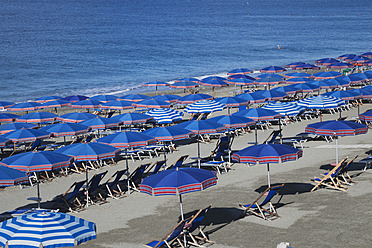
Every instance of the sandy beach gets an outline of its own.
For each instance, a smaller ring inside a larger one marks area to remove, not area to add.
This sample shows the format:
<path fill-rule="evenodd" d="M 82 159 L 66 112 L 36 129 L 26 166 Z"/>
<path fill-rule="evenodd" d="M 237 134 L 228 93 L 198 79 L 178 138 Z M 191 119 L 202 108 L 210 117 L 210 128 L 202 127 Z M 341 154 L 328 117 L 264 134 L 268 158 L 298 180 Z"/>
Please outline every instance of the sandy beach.
<path fill-rule="evenodd" d="M 372 181 L 371 168 L 363 172 L 364 163 L 357 163 L 361 159 L 367 157 L 372 148 L 372 134 L 369 132 L 364 135 L 341 137 L 339 141 L 339 158 L 359 156 L 351 168 L 351 174 L 356 182 L 345 192 L 321 188 L 313 192 L 309 192 L 315 184 L 310 180 L 332 168 L 329 164 L 335 162 L 335 142 L 317 141 L 309 141 L 304 144 L 303 157 L 296 161 L 270 165 L 271 181 L 272 185 L 285 184 L 282 190 L 274 198 L 280 218 L 270 221 L 253 216 L 239 217 L 243 210 L 239 207 L 239 203 L 250 204 L 267 186 L 267 174 L 265 165 L 255 165 L 249 167 L 245 164 L 234 164 L 228 172 L 218 175 L 218 184 L 203 191 L 183 195 L 183 205 L 186 218 L 198 210 L 213 204 L 203 223 L 204 231 L 214 243 L 212 247 L 274 247 L 281 242 L 289 242 L 292 247 L 371 247 L 372 239 L 370 232 L 372 225 L 370 220 L 372 196 Z M 178 196 L 150 196 L 136 191 L 120 199 L 109 199 L 107 204 L 89 206 L 86 210 L 71 214 L 95 222 L 97 226 L 97 239 L 80 245 L 80 247 L 143 247 L 141 244 L 164 237 L 180 219 L 180 213 Z M 0 191 L 1 202 L 0 213 L 19 208 L 36 207 L 35 203 L 27 200 L 28 197 L 36 196 L 36 187 L 10 187 Z M 85 175 L 76 173 L 65 177 L 59 177 L 40 185 L 43 206 L 48 206 L 48 202 L 58 195 L 63 193 L 76 181 L 84 180 Z M 197 143 L 180 145 L 176 151 L 167 155 L 169 165 L 182 155 L 188 154 L 192 157 L 197 157 Z M 287 125 L 283 127 L 283 137 L 289 137 L 304 132 L 307 124 L 318 122 L 319 118 Z M 254 140 L 254 133 L 248 133 L 235 138 L 232 149 L 238 151 L 250 145 Z M 125 168 L 125 160 L 121 160 L 117 165 L 106 166 L 96 171 L 89 171 L 89 175 L 108 170 L 104 182 L 117 170 Z M 215 147 L 217 139 L 210 143 L 201 143 L 201 156 L 208 156 Z M 162 159 L 162 154 L 160 158 L 146 159 L 129 163 L 131 172 L 141 164 L 152 162 Z M 260 144 L 268 137 L 272 130 L 263 131 L 259 130 L 258 136 Z M 231 91 L 240 89 L 233 87 L 226 89 L 217 89 L 217 95 L 231 95 Z M 357 108 L 341 113 L 349 119 L 357 116 Z M 338 115 L 325 114 L 323 120 L 337 119 Z M 371 104 L 367 103 L 360 107 L 360 113 L 371 108 Z M 228 113 L 225 111 L 213 113 L 213 116 Z M 185 163 L 191 163 L 193 159 L 188 159 Z"/>

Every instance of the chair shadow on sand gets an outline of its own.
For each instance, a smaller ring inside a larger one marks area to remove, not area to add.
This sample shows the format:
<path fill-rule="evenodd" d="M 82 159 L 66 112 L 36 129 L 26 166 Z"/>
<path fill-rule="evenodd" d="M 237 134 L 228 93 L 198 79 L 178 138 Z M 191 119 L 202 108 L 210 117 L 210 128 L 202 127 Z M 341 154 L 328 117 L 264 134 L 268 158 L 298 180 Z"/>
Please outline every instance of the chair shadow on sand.
<path fill-rule="evenodd" d="M 295 182 L 291 183 L 284 183 L 284 184 L 283 188 L 279 190 L 277 194 L 281 196 L 288 195 L 292 195 L 306 193 L 310 192 L 312 190 L 311 189 L 315 186 L 310 183 L 300 183 Z M 268 186 L 267 185 L 263 185 L 256 189 L 255 188 L 255 192 L 261 193 L 266 190 Z M 276 184 L 271 184 L 272 187 L 278 186 L 282 184 L 283 183 L 274 183 Z"/>

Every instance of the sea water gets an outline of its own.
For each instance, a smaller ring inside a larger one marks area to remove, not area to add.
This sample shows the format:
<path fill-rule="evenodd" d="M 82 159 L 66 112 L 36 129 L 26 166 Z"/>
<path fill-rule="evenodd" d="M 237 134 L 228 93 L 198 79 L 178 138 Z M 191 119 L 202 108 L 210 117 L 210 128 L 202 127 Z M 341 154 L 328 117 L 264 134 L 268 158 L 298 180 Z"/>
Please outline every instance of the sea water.
<path fill-rule="evenodd" d="M 154 81 L 170 81 L 184 77 L 200 77 L 220 74 L 236 68 L 243 67 L 255 70 L 272 65 L 282 66 L 297 61 L 312 62 L 316 59 L 327 57 L 335 57 L 347 53 L 359 54 L 372 51 L 372 1 L 358 0 L 295 0 L 171 0 L 68 0 L 64 1 L 44 0 L 3 0 L 0 7 L 0 49 L 0 101 L 25 101 L 48 95 L 58 95 L 63 96 L 78 94 L 90 96 L 98 94 L 114 94 L 120 96 L 130 92 L 137 92 L 154 90 L 150 87 L 140 87 L 144 83 Z"/>

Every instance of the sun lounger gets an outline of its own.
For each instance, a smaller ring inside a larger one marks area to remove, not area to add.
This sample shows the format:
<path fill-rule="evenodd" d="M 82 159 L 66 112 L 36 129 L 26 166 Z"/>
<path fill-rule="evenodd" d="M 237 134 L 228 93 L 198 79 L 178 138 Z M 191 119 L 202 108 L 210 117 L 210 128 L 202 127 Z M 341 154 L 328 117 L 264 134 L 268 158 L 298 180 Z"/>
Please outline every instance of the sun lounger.
<path fill-rule="evenodd" d="M 125 196 L 125 192 L 127 191 L 127 186 L 125 183 L 126 190 L 123 190 L 120 182 L 124 182 L 127 180 L 122 180 L 122 177 L 127 174 L 128 169 L 123 169 L 125 170 L 119 170 L 114 173 L 106 182 L 105 185 L 108 193 L 107 195 L 115 199 L 117 199 Z"/>
<path fill-rule="evenodd" d="M 244 217 L 247 213 L 253 214 L 266 220 L 276 218 L 274 217 L 278 218 L 279 216 L 274 206 L 271 201 L 274 196 L 278 191 L 280 189 L 285 185 L 283 183 L 282 185 L 269 187 L 262 193 L 261 193 L 257 199 L 250 204 L 244 205 L 240 205 L 243 209 L 244 207 L 244 211 L 240 217 Z M 264 196 L 266 196 L 264 200 L 260 203 L 258 201 Z M 268 204 L 269 205 L 269 209 L 263 207 Z"/>
<path fill-rule="evenodd" d="M 137 187 L 141 181 L 144 176 L 144 173 L 147 168 L 151 163 L 146 163 L 148 164 L 143 164 L 137 167 L 135 171 L 134 171 L 129 175 L 127 181 L 128 179 L 128 187 L 131 189 L 135 191 L 139 191 L 137 188 Z"/>
<path fill-rule="evenodd" d="M 182 166 L 183 162 L 187 159 L 189 155 L 184 155 L 180 157 L 179 157 L 172 165 L 167 168 L 168 169 L 174 169 L 179 167 Z"/>
<path fill-rule="evenodd" d="M 160 171 L 161 168 L 163 168 L 167 160 L 160 160 L 162 161 L 158 161 L 154 162 L 151 166 L 150 165 L 144 174 L 147 176 L 155 174 Z M 152 173 L 151 171 L 152 169 Z"/>
<path fill-rule="evenodd" d="M 88 200 L 90 204 L 104 203 L 108 203 L 107 202 L 103 197 L 101 192 L 103 187 L 105 186 L 105 184 L 101 184 L 101 182 L 104 177 L 107 173 L 109 171 L 107 171 L 100 173 L 96 174 L 89 180 L 88 185 Z"/>
<path fill-rule="evenodd" d="M 338 177 L 341 170 L 342 172 L 342 168 L 346 166 L 345 160 L 346 161 L 348 157 L 346 157 L 336 165 L 333 169 L 328 172 L 324 174 L 323 178 L 320 178 L 316 177 L 312 180 L 318 183 L 312 188 L 310 192 L 314 191 L 314 190 L 320 186 L 323 186 L 342 191 L 346 191 L 347 187 L 342 185 L 339 180 Z"/>
<path fill-rule="evenodd" d="M 80 181 L 72 184 L 65 193 L 58 197 L 53 200 L 54 204 L 51 208 L 55 208 L 59 206 L 58 208 L 62 208 L 61 203 L 64 203 L 66 207 L 67 206 L 68 210 L 72 212 L 76 212 L 84 209 L 84 208 L 79 198 L 79 197 L 83 195 L 83 191 L 81 190 L 82 186 L 87 182 L 85 181 Z M 69 193 L 71 189 L 72 191 L 73 192 Z"/>
<path fill-rule="evenodd" d="M 180 238 L 180 237 L 183 232 L 185 225 L 186 221 L 184 220 L 180 222 L 171 230 L 171 231 L 160 240 L 154 240 L 146 244 L 144 244 L 144 246 L 154 248 L 158 247 L 162 247 L 164 246 L 170 248 L 174 247 L 173 244 L 177 242 L 178 244 L 179 245 L 184 248 L 184 246 L 181 241 Z"/>
<path fill-rule="evenodd" d="M 204 219 L 206 214 L 211 207 L 213 205 L 211 205 L 206 208 L 202 209 L 200 209 L 186 224 L 186 235 L 190 237 L 190 241 L 187 241 L 188 244 L 196 246 L 201 247 L 203 243 L 208 243 L 213 244 L 214 242 L 208 239 L 208 238 L 201 228 L 201 224 Z M 199 232 L 196 235 L 192 234 L 196 229 Z"/>

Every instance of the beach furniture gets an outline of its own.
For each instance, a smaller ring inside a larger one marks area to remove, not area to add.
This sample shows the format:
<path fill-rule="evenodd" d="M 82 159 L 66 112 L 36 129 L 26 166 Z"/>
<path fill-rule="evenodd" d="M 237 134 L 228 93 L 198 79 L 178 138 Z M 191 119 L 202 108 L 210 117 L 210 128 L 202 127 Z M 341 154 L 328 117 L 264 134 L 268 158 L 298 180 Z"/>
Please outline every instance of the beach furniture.
<path fill-rule="evenodd" d="M 79 196 L 83 195 L 83 191 L 81 191 L 82 186 L 86 183 L 85 179 L 84 181 L 74 182 L 68 189 L 67 191 L 60 196 L 53 199 L 54 204 L 51 208 L 56 208 L 57 206 L 61 207 L 60 203 L 64 203 L 66 207 L 67 206 L 68 210 L 72 212 L 76 212 L 79 210 L 83 210 L 84 208 L 79 198 Z"/>
<path fill-rule="evenodd" d="M 213 244 L 214 242 L 208 239 L 208 238 L 201 228 L 201 224 L 203 221 L 207 212 L 213 206 L 211 205 L 206 208 L 202 209 L 201 209 L 193 216 L 191 218 L 186 224 L 186 235 L 190 237 L 191 241 L 186 242 L 188 243 L 188 244 L 196 246 L 201 247 L 203 243 L 208 243 Z M 191 233 L 197 230 L 198 234 L 195 235 Z"/>
<path fill-rule="evenodd" d="M 128 171 L 129 170 L 125 169 L 123 170 L 119 170 L 114 173 L 106 182 L 104 185 L 106 186 L 107 194 L 110 197 L 117 199 L 121 197 L 125 196 L 125 191 L 127 190 L 127 186 L 125 183 L 126 190 L 124 191 L 122 188 L 121 184 L 127 180 L 122 180 L 123 175 L 127 175 Z"/>
<path fill-rule="evenodd" d="M 166 158 L 166 160 L 162 160 L 154 162 L 151 166 L 149 166 L 144 174 L 147 176 L 155 174 L 160 171 L 160 169 L 164 167 L 167 160 Z M 153 170 L 151 173 L 152 168 Z"/>
<path fill-rule="evenodd" d="M 190 155 L 182 155 L 184 156 L 180 156 L 173 164 L 166 168 L 167 170 L 169 169 L 173 169 L 181 167 L 183 163 L 189 156 Z"/>
<path fill-rule="evenodd" d="M 247 213 L 253 214 L 266 220 L 276 218 L 274 217 L 278 218 L 279 216 L 274 206 L 271 201 L 274 196 L 284 185 L 285 184 L 281 184 L 281 185 L 269 187 L 263 192 L 261 193 L 257 199 L 250 204 L 244 205 L 240 205 L 243 209 L 244 207 L 244 211 L 240 217 L 244 217 Z M 266 196 L 264 200 L 260 203 L 259 204 L 260 199 L 264 196 Z M 269 209 L 263 207 L 268 204 L 269 205 Z"/>
<path fill-rule="evenodd" d="M 312 180 L 317 183 L 311 190 L 310 192 L 314 191 L 317 187 L 323 186 L 334 189 L 342 191 L 346 191 L 347 187 L 342 185 L 338 178 L 338 177 L 343 169 L 348 164 L 344 162 L 349 158 L 347 157 L 346 157 L 337 164 L 333 169 L 326 173 L 324 175 L 322 178 L 316 177 Z"/>
<path fill-rule="evenodd" d="M 352 180 L 350 174 L 349 176 L 348 170 L 351 165 L 354 161 L 359 155 L 360 154 L 358 154 L 350 160 L 343 166 L 341 168 L 338 174 L 340 182 L 347 185 L 351 185 L 351 184 L 356 182 Z"/>
<path fill-rule="evenodd" d="M 88 193 L 87 200 L 92 204 L 103 203 L 107 203 L 107 202 L 103 197 L 101 192 L 105 185 L 106 184 L 101 184 L 102 179 L 104 178 L 108 171 L 104 171 L 106 172 L 99 173 L 94 175 L 89 181 L 87 185 L 88 189 Z"/>
<path fill-rule="evenodd" d="M 146 163 L 148 164 L 143 164 L 139 166 L 129 175 L 127 181 L 128 179 L 128 184 L 129 188 L 130 188 L 135 191 L 139 191 L 137 188 L 141 181 L 144 176 L 145 171 L 151 163 Z"/>
<path fill-rule="evenodd" d="M 178 242 L 179 245 L 184 248 L 184 246 L 180 239 L 181 234 L 182 235 L 186 222 L 186 220 L 182 220 L 184 221 L 181 221 L 166 235 L 160 240 L 154 240 L 146 244 L 144 244 L 144 246 L 153 248 L 160 247 L 164 247 L 172 248 L 174 243 Z"/>

